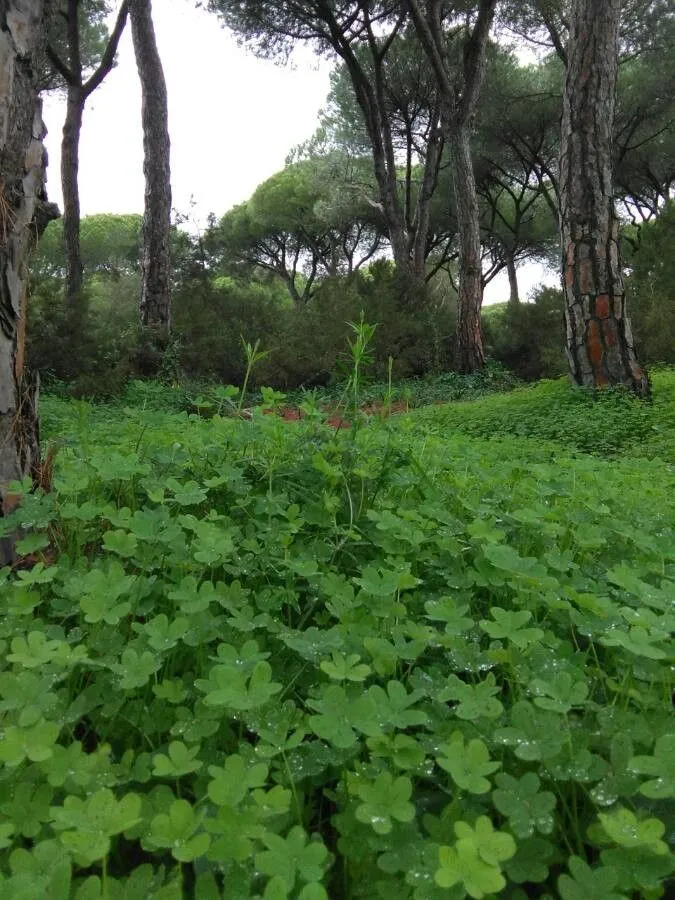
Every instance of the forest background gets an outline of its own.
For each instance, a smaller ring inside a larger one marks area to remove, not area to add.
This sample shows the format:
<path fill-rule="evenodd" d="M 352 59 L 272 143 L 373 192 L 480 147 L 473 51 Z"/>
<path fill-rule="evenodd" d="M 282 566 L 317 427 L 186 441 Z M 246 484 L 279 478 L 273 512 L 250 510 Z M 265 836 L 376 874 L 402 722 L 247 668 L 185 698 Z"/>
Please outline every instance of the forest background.
<path fill-rule="evenodd" d="M 392 354 L 398 376 L 418 376 L 451 368 L 456 311 L 457 249 L 447 160 L 432 202 L 430 233 L 425 250 L 428 296 L 406 310 L 391 264 L 386 229 L 375 208 L 376 188 L 363 127 L 346 73 L 302 44 L 293 53 L 299 69 L 252 57 L 206 12 L 181 3 L 154 10 L 176 122 L 191 103 L 191 113 L 173 133 L 174 244 L 173 249 L 174 328 L 168 355 L 160 360 L 139 346 L 138 315 L 141 215 L 120 213 L 140 206 L 142 168 L 137 96 L 129 35 L 122 34 L 119 64 L 93 96 L 84 118 L 80 191 L 85 218 L 82 231 L 86 300 L 75 327 L 59 285 L 65 266 L 59 221 L 48 228 L 34 261 L 29 349 L 47 380 L 66 383 L 77 395 L 100 396 L 119 392 L 130 375 L 155 372 L 240 383 L 245 366 L 241 335 L 272 351 L 255 373 L 260 382 L 284 388 L 328 383 L 336 377 L 347 322 L 363 313 L 379 325 L 375 368 L 381 376 Z M 561 64 L 540 37 L 528 43 L 516 27 L 497 29 L 501 45 L 492 46 L 474 140 L 483 240 L 483 281 L 488 304 L 482 318 L 488 355 L 528 379 L 564 373 L 561 293 L 554 288 L 559 261 L 557 222 L 548 207 L 559 146 Z M 623 244 L 637 341 L 644 363 L 673 361 L 674 334 L 668 257 L 659 249 L 672 242 L 672 215 L 662 215 L 673 182 L 672 62 L 662 51 L 669 33 L 665 24 L 647 34 L 648 24 L 621 67 L 617 124 L 617 197 L 625 223 Z M 241 77 L 251 94 L 245 108 L 240 92 L 223 92 L 216 115 L 207 113 L 209 98 L 191 86 L 191 36 L 206 43 L 204 81 Z M 62 91 L 47 96 L 52 195 L 56 196 Z M 426 128 L 424 104 L 414 107 L 414 81 L 420 74 L 409 69 L 406 101 L 415 127 Z M 336 256 L 334 239 L 345 240 L 345 221 L 352 230 L 351 259 Z M 418 142 L 407 168 L 413 191 L 423 160 Z M 188 37 L 178 65 L 175 22 Z M 534 273 L 549 273 L 538 291 L 527 291 Z M 405 183 L 405 135 L 399 144 L 400 180 Z M 279 170 L 258 186 L 254 172 L 270 172 L 277 165 Z M 196 145 L 207 155 L 194 165 Z M 120 176 L 100 179 L 103 168 Z M 95 135 L 104 120 L 116 123 Z M 195 198 L 182 186 L 189 179 Z M 280 168 L 285 153 L 290 166 Z"/>

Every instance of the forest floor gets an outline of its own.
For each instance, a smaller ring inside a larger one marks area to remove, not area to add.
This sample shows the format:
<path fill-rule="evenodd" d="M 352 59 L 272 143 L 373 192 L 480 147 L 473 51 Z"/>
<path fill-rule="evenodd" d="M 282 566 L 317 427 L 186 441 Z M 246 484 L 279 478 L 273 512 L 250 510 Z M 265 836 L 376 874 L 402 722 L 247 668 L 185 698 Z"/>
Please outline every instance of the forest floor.
<path fill-rule="evenodd" d="M 351 415 L 331 397 L 272 398 L 272 407 L 305 407 L 298 421 L 252 409 L 249 420 L 225 413 L 226 389 L 192 400 L 177 388 L 137 384 L 115 405 L 45 397 L 42 406 L 44 444 L 56 446 L 52 491 L 28 493 L 1 527 L 20 536 L 18 548 L 32 565 L 0 571 L 0 889 L 3 898 L 207 900 L 450 900 L 505 895 L 515 900 L 531 896 L 619 898 L 663 896 L 675 867 L 672 849 L 675 741 L 672 712 L 675 575 L 675 370 L 654 372 L 651 404 L 614 391 L 594 397 L 560 380 L 494 393 L 473 385 L 477 400 L 435 395 L 419 406 L 392 394 L 356 398 L 370 415 Z M 333 415 L 350 419 L 349 429 L 328 424 Z"/>

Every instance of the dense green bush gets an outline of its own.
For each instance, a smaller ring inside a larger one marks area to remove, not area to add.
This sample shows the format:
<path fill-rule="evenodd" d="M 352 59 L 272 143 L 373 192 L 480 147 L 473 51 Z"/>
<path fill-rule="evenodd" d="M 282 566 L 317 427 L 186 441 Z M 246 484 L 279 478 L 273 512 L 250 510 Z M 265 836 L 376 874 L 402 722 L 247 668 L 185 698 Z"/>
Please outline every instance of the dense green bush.
<path fill-rule="evenodd" d="M 453 292 L 440 281 L 428 291 L 401 279 L 387 260 L 376 261 L 367 271 L 322 282 L 307 306 L 293 305 L 281 281 L 263 272 L 250 272 L 246 279 L 212 274 L 192 255 L 183 256 L 174 287 L 172 341 L 158 347 L 138 325 L 139 275 L 97 272 L 86 278 L 82 302 L 76 311 L 64 306 L 61 277 L 42 270 L 34 278 L 28 330 L 30 361 L 48 377 L 69 384 L 74 395 L 107 397 L 122 390 L 125 380 L 132 375 L 208 379 L 221 383 L 241 384 L 246 366 L 240 338 L 259 343 L 269 353 L 253 373 L 252 386 L 265 384 L 286 390 L 301 386 L 325 385 L 340 378 L 349 322 L 363 317 L 377 326 L 373 354 L 373 375 L 386 377 L 389 356 L 393 357 L 395 378 L 417 376 L 449 368 L 455 312 Z"/>
<path fill-rule="evenodd" d="M 649 366 L 657 362 L 675 364 L 675 202 L 671 202 L 657 219 L 640 226 L 637 250 L 628 258 L 632 271 L 627 281 L 627 289 L 630 311 L 640 360 Z"/>
<path fill-rule="evenodd" d="M 73 309 L 66 304 L 60 277 L 46 276 L 36 282 L 28 308 L 27 341 L 29 364 L 39 369 L 46 382 L 55 379 L 69 384 L 75 396 L 112 396 L 120 391 L 132 370 L 131 361 L 138 339 L 138 314 L 139 276 L 128 273 L 113 280 L 105 276 L 95 275 L 87 279 L 80 303 Z"/>
<path fill-rule="evenodd" d="M 286 317 L 284 331 L 274 340 L 272 353 L 266 366 L 260 368 L 261 381 L 286 389 L 301 385 L 327 384 L 343 373 L 344 351 L 349 328 L 346 323 L 357 321 L 362 313 L 366 321 L 377 326 L 374 339 L 372 372 L 374 377 L 383 378 L 387 375 L 389 355 L 393 358 L 395 378 L 409 377 L 449 368 L 455 312 L 453 299 L 444 292 L 428 292 L 398 276 L 389 261 L 380 260 L 363 273 L 359 272 L 350 278 L 328 279 L 319 286 L 311 303 L 307 307 L 290 309 Z"/>
<path fill-rule="evenodd" d="M 542 287 L 535 294 L 531 303 L 506 303 L 484 308 L 483 319 L 486 347 L 489 354 L 524 380 L 533 380 L 556 377 L 564 373 L 567 368 L 564 350 L 563 311 L 562 292 L 554 288 Z"/>

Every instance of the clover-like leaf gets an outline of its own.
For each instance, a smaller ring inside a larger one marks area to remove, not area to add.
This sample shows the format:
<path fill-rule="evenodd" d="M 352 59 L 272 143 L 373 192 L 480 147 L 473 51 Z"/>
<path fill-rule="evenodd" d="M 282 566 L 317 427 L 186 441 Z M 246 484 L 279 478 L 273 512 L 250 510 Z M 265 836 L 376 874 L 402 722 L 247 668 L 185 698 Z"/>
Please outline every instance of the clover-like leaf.
<path fill-rule="evenodd" d="M 319 713 L 309 717 L 309 724 L 312 730 L 318 736 L 339 748 L 348 748 L 356 744 L 356 736 L 351 719 L 351 704 L 344 689 L 336 685 L 330 685 L 325 691 L 321 699 L 308 701 L 308 705 Z"/>
<path fill-rule="evenodd" d="M 61 838 L 62 844 L 73 853 L 81 865 L 90 865 L 108 855 L 110 848 L 110 838 L 131 828 L 140 821 L 141 799 L 138 795 L 131 793 L 117 800 L 110 788 L 102 788 L 84 800 L 71 795 L 66 797 L 61 807 L 52 807 L 50 812 L 55 829 L 62 831 Z"/>
<path fill-rule="evenodd" d="M 146 636 L 149 646 L 157 652 L 167 651 L 174 647 L 184 636 L 188 631 L 189 623 L 187 618 L 180 616 L 170 622 L 166 614 L 160 614 L 147 621 L 144 625 L 139 627 L 135 626 L 135 629 Z"/>
<path fill-rule="evenodd" d="M 426 617 L 434 621 L 442 621 L 445 625 L 445 634 L 457 636 L 462 634 L 474 626 L 474 620 L 467 615 L 469 608 L 469 604 L 457 604 L 453 598 L 446 596 L 425 602 Z"/>
<path fill-rule="evenodd" d="M 428 720 L 427 714 L 423 710 L 413 708 L 417 702 L 423 695 L 423 691 L 413 691 L 409 694 L 402 683 L 391 679 L 387 684 L 386 692 L 380 685 L 373 685 L 366 693 L 363 698 L 367 717 L 371 717 L 381 728 L 389 728 L 393 727 L 402 730 L 407 728 L 426 724 Z M 361 729 L 364 733 L 373 734 L 372 730 L 362 725 Z M 362 704 L 358 700 L 359 710 Z"/>
<path fill-rule="evenodd" d="M 619 807 L 607 813 L 599 813 L 599 818 L 603 831 L 611 842 L 628 849 L 642 847 L 657 855 L 662 855 L 668 853 L 668 846 L 662 839 L 665 832 L 665 824 L 659 819 L 654 818 L 638 819 L 635 813 L 623 807 Z M 597 826 L 592 826 L 589 830 L 589 834 L 596 838 L 602 838 L 602 833 L 598 834 L 596 830 Z"/>
<path fill-rule="evenodd" d="M 485 680 L 473 685 L 462 680 L 455 675 L 450 675 L 446 685 L 436 698 L 441 702 L 446 702 L 450 700 L 459 701 L 454 711 L 458 718 L 472 722 L 481 717 L 492 719 L 500 716 L 504 708 L 501 702 L 497 699 L 500 689 L 496 684 L 496 678 L 491 672 Z"/>
<path fill-rule="evenodd" d="M 325 865 L 328 857 L 328 852 L 322 841 L 308 840 L 305 831 L 299 826 L 294 826 L 285 838 L 271 832 L 266 832 L 261 839 L 267 849 L 256 854 L 255 861 L 257 869 L 269 877 L 281 879 L 289 891 L 293 890 L 298 876 L 305 884 L 318 882 L 322 879 Z"/>
<path fill-rule="evenodd" d="M 476 853 L 467 848 L 460 850 L 447 846 L 440 846 L 439 851 L 439 866 L 434 875 L 435 882 L 440 888 L 449 889 L 458 884 L 462 884 L 467 894 L 476 900 L 480 900 L 487 895 L 497 893 L 505 887 L 506 881 L 499 868 L 488 864 L 481 860 Z"/>
<path fill-rule="evenodd" d="M 588 696 L 588 687 L 584 680 L 575 680 L 569 672 L 561 672 L 548 679 L 536 678 L 531 682 L 530 689 L 534 697 L 535 706 L 558 713 L 568 713 L 573 707 L 582 705 Z"/>
<path fill-rule="evenodd" d="M 334 650 L 330 661 L 326 660 L 320 663 L 320 667 L 331 679 L 339 681 L 348 681 L 361 682 L 365 680 L 372 671 L 371 667 L 366 664 L 360 662 L 360 657 L 357 653 L 346 656 L 339 652 Z"/>
<path fill-rule="evenodd" d="M 532 619 L 532 613 L 526 610 L 506 610 L 500 607 L 491 607 L 490 612 L 493 617 L 494 621 L 484 620 L 479 620 L 479 627 L 494 639 L 508 640 L 520 649 L 524 649 L 531 644 L 539 640 L 544 636 L 544 632 L 538 628 L 527 628 L 523 627 Z"/>
<path fill-rule="evenodd" d="M 636 656 L 658 661 L 666 658 L 667 654 L 663 647 L 667 636 L 661 632 L 653 632 L 639 625 L 635 625 L 627 631 L 619 628 L 614 628 L 601 636 L 599 641 L 604 645 L 610 647 L 620 647 Z"/>
<path fill-rule="evenodd" d="M 185 799 L 179 799 L 172 802 L 167 813 L 161 813 L 152 819 L 148 841 L 152 846 L 169 849 L 176 860 L 180 862 L 190 862 L 204 855 L 209 848 L 211 841 L 210 835 L 199 831 L 201 824 L 201 818 L 197 817 L 191 805 Z"/>
<path fill-rule="evenodd" d="M 34 725 L 27 727 L 7 726 L 0 742 L 0 763 L 4 763 L 9 767 L 15 767 L 19 765 L 26 759 L 35 762 L 43 762 L 51 757 L 61 729 L 57 723 L 39 719 Z"/>
<path fill-rule="evenodd" d="M 627 900 L 626 895 L 613 891 L 618 881 L 618 875 L 615 869 L 605 866 L 593 869 L 581 858 L 574 856 L 569 858 L 568 865 L 571 875 L 561 874 L 558 880 L 558 886 L 562 900 L 617 900 Z"/>
<path fill-rule="evenodd" d="M 243 800 L 251 789 L 263 786 L 266 782 L 268 773 L 268 767 L 266 763 L 249 764 L 240 755 L 229 755 L 223 767 L 209 766 L 209 773 L 212 779 L 208 787 L 208 796 L 218 807 L 226 806 L 235 807 Z"/>
<path fill-rule="evenodd" d="M 421 766 L 425 759 L 425 752 L 421 743 L 410 735 L 398 733 L 392 735 L 383 735 L 367 739 L 367 744 L 373 757 L 391 759 L 396 767 L 400 769 L 415 769 Z"/>
<path fill-rule="evenodd" d="M 202 762 L 197 759 L 200 750 L 199 746 L 189 748 L 183 743 L 179 741 L 174 741 L 169 744 L 168 755 L 159 753 L 153 757 L 154 767 L 153 774 L 159 778 L 178 778 L 197 771 L 202 767 Z"/>
<path fill-rule="evenodd" d="M 518 701 L 511 707 L 509 718 L 511 723 L 509 727 L 497 729 L 494 736 L 497 741 L 515 748 L 515 755 L 521 759 L 528 761 L 553 759 L 560 753 L 565 743 L 565 734 L 557 715 L 534 708 L 528 701 Z"/>
<path fill-rule="evenodd" d="M 505 885 L 506 881 L 501 872 L 501 864 L 516 854 L 516 844 L 511 836 L 503 832 L 495 831 L 489 818 L 482 816 L 477 819 L 474 829 L 464 821 L 455 822 L 454 829 L 457 839 L 453 847 L 443 845 L 439 849 L 439 867 L 435 873 L 435 881 L 440 887 L 450 888 L 461 882 L 469 896 L 478 900 L 491 893 L 499 892 Z"/>
<path fill-rule="evenodd" d="M 412 793 L 412 782 L 407 776 L 400 776 L 396 779 L 388 772 L 383 772 L 372 782 L 359 782 L 354 790 L 363 802 L 356 809 L 356 818 L 363 823 L 368 824 L 379 834 L 388 834 L 392 829 L 394 820 L 401 822 L 410 822 L 415 816 L 415 807 L 410 801 Z"/>
<path fill-rule="evenodd" d="M 649 798 L 657 800 L 666 799 L 675 797 L 675 734 L 671 733 L 658 738 L 655 745 L 653 756 L 633 756 L 629 761 L 627 766 L 628 770 L 638 774 L 652 776 L 648 781 L 643 782 L 639 789 L 640 793 Z"/>
<path fill-rule="evenodd" d="M 254 666 L 249 676 L 245 675 L 230 666 L 216 665 L 209 672 L 209 680 L 199 679 L 195 682 L 197 688 L 205 693 L 204 703 L 208 706 L 222 706 L 237 710 L 251 710 L 262 706 L 282 689 L 282 684 L 272 681 L 272 669 L 267 661 L 258 661 Z"/>
<path fill-rule="evenodd" d="M 455 823 L 454 828 L 457 838 L 456 847 L 471 846 L 485 863 L 496 866 L 511 858 L 516 853 L 516 844 L 512 836 L 505 832 L 495 830 L 488 816 L 479 816 L 473 828 L 468 823 L 461 821 Z"/>
<path fill-rule="evenodd" d="M 543 834 L 551 834 L 554 824 L 553 812 L 556 805 L 556 798 L 551 792 L 539 791 L 540 781 L 536 773 L 528 772 L 519 779 L 513 777 L 505 773 L 498 774 L 495 779 L 498 788 L 491 794 L 495 808 L 508 818 L 510 827 L 515 835 L 520 838 L 526 838 L 532 836 L 535 830 Z"/>
<path fill-rule="evenodd" d="M 123 558 L 128 558 L 133 556 L 136 552 L 138 548 L 138 540 L 135 534 L 122 529 L 115 529 L 105 533 L 103 537 L 104 548 L 109 551 Z"/>
<path fill-rule="evenodd" d="M 131 647 L 127 647 L 122 653 L 120 663 L 111 664 L 110 668 L 121 677 L 120 685 L 123 690 L 131 690 L 144 686 L 150 678 L 161 666 L 160 660 L 149 651 L 145 651 L 141 654 Z"/>
<path fill-rule="evenodd" d="M 491 784 L 486 776 L 498 770 L 501 766 L 500 762 L 491 760 L 488 748 L 480 739 L 473 739 L 466 743 L 464 736 L 461 732 L 455 730 L 449 741 L 440 747 L 440 754 L 436 758 L 438 765 L 450 774 L 457 786 L 462 789 L 474 794 L 485 794 L 490 790 Z"/>
<path fill-rule="evenodd" d="M 39 631 L 32 631 L 25 636 L 21 635 L 13 638 L 11 642 L 11 652 L 6 656 L 7 661 L 20 665 L 26 668 L 38 668 L 51 662 L 59 653 L 61 641 L 48 639 L 44 633 Z"/>
<path fill-rule="evenodd" d="M 540 838 L 533 837 L 519 841 L 516 854 L 505 863 L 505 870 L 510 880 L 518 884 L 523 884 L 527 882 L 538 883 L 544 882 L 548 876 L 550 867 L 549 862 L 554 857 L 555 847 L 549 842 Z"/>

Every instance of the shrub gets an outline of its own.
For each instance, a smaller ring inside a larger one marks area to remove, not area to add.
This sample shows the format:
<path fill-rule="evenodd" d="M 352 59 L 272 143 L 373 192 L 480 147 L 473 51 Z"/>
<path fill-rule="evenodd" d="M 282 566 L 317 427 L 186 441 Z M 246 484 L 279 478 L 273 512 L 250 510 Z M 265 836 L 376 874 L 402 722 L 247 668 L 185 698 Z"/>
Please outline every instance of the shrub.
<path fill-rule="evenodd" d="M 640 360 L 648 366 L 658 362 L 670 364 L 675 363 L 675 252 L 675 203 L 671 202 L 660 216 L 641 227 L 638 248 L 629 259 L 632 270 L 626 284 L 630 312 Z"/>
<path fill-rule="evenodd" d="M 526 380 L 557 377 L 565 372 L 567 368 L 564 352 L 563 311 L 563 300 L 561 291 L 548 287 L 541 287 L 535 294 L 532 302 L 503 304 L 498 307 L 489 307 L 484 311 L 483 322 L 487 352 L 520 377 Z"/>

